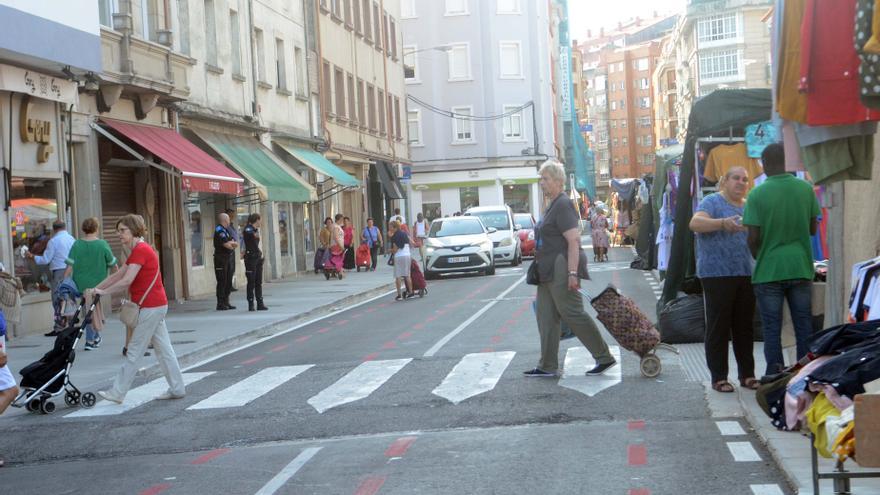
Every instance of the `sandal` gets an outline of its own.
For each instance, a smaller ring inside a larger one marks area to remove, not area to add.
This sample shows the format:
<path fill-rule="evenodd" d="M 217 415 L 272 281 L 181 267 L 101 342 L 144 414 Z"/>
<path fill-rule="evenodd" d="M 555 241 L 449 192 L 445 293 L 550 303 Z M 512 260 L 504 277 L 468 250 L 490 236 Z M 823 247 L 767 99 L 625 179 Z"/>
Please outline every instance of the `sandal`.
<path fill-rule="evenodd" d="M 713 390 L 723 393 L 731 393 L 735 390 L 733 386 L 726 380 L 722 380 L 712 384 Z"/>
<path fill-rule="evenodd" d="M 739 380 L 740 385 L 745 388 L 752 390 L 757 390 L 759 387 L 759 382 L 756 378 L 752 377 L 748 377 Z"/>

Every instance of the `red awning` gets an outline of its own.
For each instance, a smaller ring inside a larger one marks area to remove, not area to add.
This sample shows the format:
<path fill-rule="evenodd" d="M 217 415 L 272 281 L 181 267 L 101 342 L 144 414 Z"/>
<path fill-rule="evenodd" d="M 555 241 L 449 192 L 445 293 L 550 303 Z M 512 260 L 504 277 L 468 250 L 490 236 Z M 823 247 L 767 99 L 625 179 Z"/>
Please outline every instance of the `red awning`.
<path fill-rule="evenodd" d="M 137 124 L 102 118 L 101 121 L 112 129 L 158 157 L 181 172 L 183 185 L 186 190 L 197 192 L 222 193 L 240 195 L 243 189 L 243 179 L 218 161 L 171 129 L 147 125 Z"/>

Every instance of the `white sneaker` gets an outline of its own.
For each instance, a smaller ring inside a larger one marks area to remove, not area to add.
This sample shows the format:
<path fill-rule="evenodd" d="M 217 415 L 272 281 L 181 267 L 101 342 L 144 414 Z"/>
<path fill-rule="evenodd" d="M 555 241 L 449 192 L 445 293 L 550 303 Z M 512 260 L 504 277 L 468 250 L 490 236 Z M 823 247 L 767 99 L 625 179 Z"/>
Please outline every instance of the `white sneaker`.
<path fill-rule="evenodd" d="M 97 391 L 97 395 L 104 399 L 118 404 L 122 404 L 124 399 L 114 394 L 109 390 L 105 391 Z"/>
<path fill-rule="evenodd" d="M 156 400 L 164 400 L 181 399 L 185 397 L 185 393 L 178 394 L 172 392 L 169 390 L 156 397 Z"/>

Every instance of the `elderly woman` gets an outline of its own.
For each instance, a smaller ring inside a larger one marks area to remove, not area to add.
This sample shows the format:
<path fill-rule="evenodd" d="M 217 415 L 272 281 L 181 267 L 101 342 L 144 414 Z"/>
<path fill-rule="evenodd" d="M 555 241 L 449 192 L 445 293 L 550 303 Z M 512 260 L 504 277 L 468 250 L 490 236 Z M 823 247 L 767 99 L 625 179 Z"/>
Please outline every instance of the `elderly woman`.
<path fill-rule="evenodd" d="M 396 300 L 405 300 L 412 296 L 412 282 L 410 274 L 411 260 L 410 237 L 401 227 L 401 223 L 396 220 L 392 220 L 389 224 L 389 232 L 394 269 L 394 278 L 397 291 Z M 403 280 L 405 292 L 401 293 L 401 280 Z"/>
<path fill-rule="evenodd" d="M 595 212 L 592 216 L 591 221 L 591 236 L 594 253 L 594 261 L 608 261 L 607 253 L 609 246 L 609 239 L 608 234 L 609 224 L 604 211 L 600 208 L 596 208 Z"/>
<path fill-rule="evenodd" d="M 600 375 L 616 364 L 594 321 L 585 311 L 579 287 L 578 267 L 581 241 L 578 212 L 564 191 L 565 173 L 563 166 L 555 161 L 549 160 L 540 167 L 540 185 L 546 198 L 550 202 L 535 230 L 537 243 L 535 261 L 537 268 L 539 283 L 537 290 L 537 316 L 541 347 L 541 357 L 537 367 L 523 373 L 530 377 L 555 377 L 558 370 L 558 352 L 560 337 L 560 319 L 566 323 L 581 342 L 590 351 L 597 365 L 588 371 L 586 375 Z"/>
<path fill-rule="evenodd" d="M 185 386 L 178 361 L 169 336 L 165 321 L 168 305 L 160 270 L 158 254 L 143 238 L 146 233 L 144 218 L 135 214 L 128 214 L 117 220 L 116 229 L 122 244 L 130 249 L 130 253 L 123 267 L 89 291 L 100 296 L 129 291 L 130 300 L 140 307 L 137 321 L 126 358 L 110 389 L 97 393 L 106 400 L 121 404 L 133 381 L 148 344 L 152 343 L 161 369 L 169 386 L 168 390 L 156 398 L 162 400 L 184 398 Z"/>
<path fill-rule="evenodd" d="M 728 340 L 732 340 L 734 355 L 737 363 L 740 386 L 756 390 L 758 383 L 754 376 L 753 335 L 753 320 L 755 301 L 751 280 L 754 262 L 748 248 L 747 229 L 741 222 L 749 180 L 746 170 L 742 167 L 733 167 L 723 176 L 718 185 L 719 192 L 705 197 L 699 205 L 689 224 L 690 229 L 696 233 L 696 253 L 697 275 L 703 285 L 707 324 L 705 343 L 706 360 L 711 376 L 712 388 L 719 392 L 730 393 L 735 389 L 728 381 Z"/>

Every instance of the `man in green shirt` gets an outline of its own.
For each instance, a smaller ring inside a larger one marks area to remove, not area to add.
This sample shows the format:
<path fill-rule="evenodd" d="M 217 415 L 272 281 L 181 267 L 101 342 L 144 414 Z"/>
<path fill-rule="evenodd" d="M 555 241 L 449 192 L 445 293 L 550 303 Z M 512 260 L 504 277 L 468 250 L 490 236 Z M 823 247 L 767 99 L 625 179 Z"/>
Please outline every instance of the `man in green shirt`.
<path fill-rule="evenodd" d="M 752 281 L 763 325 L 764 351 L 767 364 L 766 374 L 775 374 L 784 367 L 781 339 L 782 310 L 784 301 L 788 301 L 796 338 L 798 359 L 807 354 L 809 338 L 812 331 L 811 288 L 814 271 L 811 236 L 815 234 L 819 207 L 813 188 L 809 183 L 786 172 L 783 145 L 771 144 L 762 152 L 762 160 L 767 179 L 749 194 L 745 208 L 743 222 L 749 229 L 749 247 L 756 261 Z"/>

